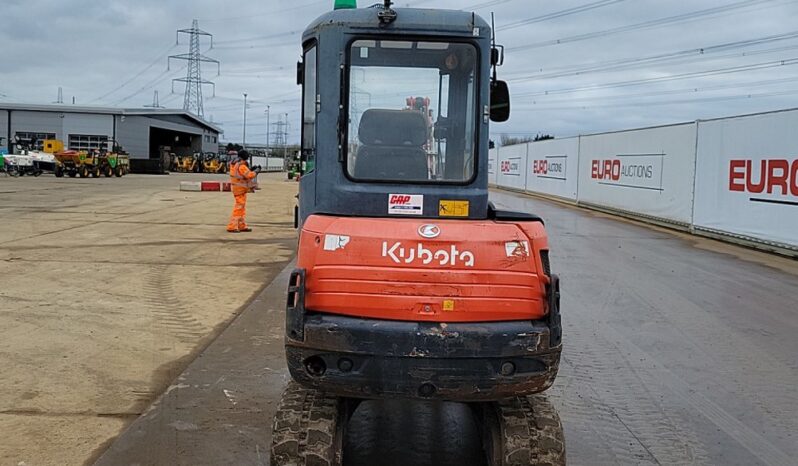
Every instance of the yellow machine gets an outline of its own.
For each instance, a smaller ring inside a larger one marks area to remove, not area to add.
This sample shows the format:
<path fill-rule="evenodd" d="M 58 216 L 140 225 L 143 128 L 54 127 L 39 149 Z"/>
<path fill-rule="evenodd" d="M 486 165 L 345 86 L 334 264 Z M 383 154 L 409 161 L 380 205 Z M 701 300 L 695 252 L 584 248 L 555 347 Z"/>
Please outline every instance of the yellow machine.
<path fill-rule="evenodd" d="M 62 152 L 64 149 L 64 145 L 62 141 L 53 139 L 45 139 L 43 145 L 43 152 L 47 153 L 54 154 L 58 152 Z"/>
<path fill-rule="evenodd" d="M 206 153 L 204 159 L 202 163 L 202 171 L 206 173 L 217 173 L 222 174 L 227 173 L 228 169 L 227 163 L 224 161 L 222 161 L 218 155 L 213 153 Z"/>
<path fill-rule="evenodd" d="M 201 167 L 199 158 L 195 155 L 186 155 L 184 156 L 176 156 L 174 159 L 174 170 L 178 172 L 190 173 L 191 172 L 199 172 Z"/>
<path fill-rule="evenodd" d="M 128 155 L 122 151 L 120 147 L 115 146 L 115 151 L 110 153 L 104 150 L 82 151 L 64 150 L 64 145 L 62 141 L 53 139 L 44 140 L 44 152 L 53 154 L 56 160 L 55 165 L 55 176 L 60 178 L 66 175 L 70 177 L 80 176 L 82 178 L 93 177 L 97 178 L 104 174 L 107 177 L 120 177 L 130 173 L 130 164 Z"/>

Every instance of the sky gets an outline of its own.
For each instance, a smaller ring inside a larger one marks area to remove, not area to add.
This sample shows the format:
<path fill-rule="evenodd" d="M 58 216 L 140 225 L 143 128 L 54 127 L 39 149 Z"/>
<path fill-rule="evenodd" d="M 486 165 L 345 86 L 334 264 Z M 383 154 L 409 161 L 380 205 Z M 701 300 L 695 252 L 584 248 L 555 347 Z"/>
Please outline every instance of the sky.
<path fill-rule="evenodd" d="M 798 0 L 399 0 L 395 7 L 443 8 L 471 10 L 488 19 L 495 12 L 498 43 L 506 47 L 505 65 L 499 68 L 499 78 L 509 81 L 513 114 L 508 122 L 491 126 L 492 139 L 550 134 L 558 137 L 642 127 L 787 108 L 798 107 Z M 203 37 L 202 53 L 221 62 L 220 75 L 212 64 L 203 65 L 203 78 L 215 82 L 215 97 L 211 86 L 203 87 L 205 116 L 225 130 L 223 140 L 241 141 L 243 129 L 243 92 L 248 94 L 247 143 L 266 142 L 268 105 L 271 124 L 288 114 L 290 143 L 299 141 L 300 90 L 295 83 L 295 65 L 300 56 L 300 35 L 308 23 L 332 8 L 334 0 L 2 0 L 0 38 L 0 102 L 53 103 L 61 86 L 65 102 L 86 105 L 138 107 L 152 104 L 154 91 L 158 91 L 160 105 L 182 109 L 184 84 L 170 80 L 186 76 L 185 62 L 166 57 L 189 52 L 186 34 L 176 43 L 176 29 L 189 28 L 196 18 L 201 29 L 213 34 L 213 45 Z M 361 8 L 374 3 L 359 1 Z"/>

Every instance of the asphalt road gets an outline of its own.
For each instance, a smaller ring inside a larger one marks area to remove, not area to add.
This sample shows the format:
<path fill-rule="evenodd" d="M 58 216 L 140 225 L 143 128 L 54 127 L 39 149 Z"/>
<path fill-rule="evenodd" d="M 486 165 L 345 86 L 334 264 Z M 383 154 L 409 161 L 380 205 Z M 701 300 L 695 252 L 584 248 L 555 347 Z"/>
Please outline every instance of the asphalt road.
<path fill-rule="evenodd" d="M 564 422 L 569 465 L 640 464 L 798 465 L 798 316 L 798 262 L 661 229 L 655 229 L 603 215 L 500 191 L 491 196 L 501 206 L 536 213 L 547 219 L 553 268 L 563 279 L 564 354 L 560 374 L 549 394 Z M 288 378 L 282 360 L 281 334 L 283 297 L 286 276 L 284 272 L 172 385 L 166 395 L 117 440 L 97 465 L 189 464 L 268 464 L 269 424 L 279 392 Z M 401 402 L 365 404 L 352 421 L 346 452 L 347 465 L 373 464 L 394 465 L 481 464 L 473 422 L 467 411 L 456 405 L 411 405 Z"/>
<path fill-rule="evenodd" d="M 553 269 L 561 275 L 565 349 L 560 374 L 550 394 L 564 422 L 569 464 L 653 464 L 798 465 L 798 262 L 668 231 L 652 229 L 603 215 L 508 193 L 493 193 L 493 201 L 504 207 L 537 213 L 547 220 Z"/>

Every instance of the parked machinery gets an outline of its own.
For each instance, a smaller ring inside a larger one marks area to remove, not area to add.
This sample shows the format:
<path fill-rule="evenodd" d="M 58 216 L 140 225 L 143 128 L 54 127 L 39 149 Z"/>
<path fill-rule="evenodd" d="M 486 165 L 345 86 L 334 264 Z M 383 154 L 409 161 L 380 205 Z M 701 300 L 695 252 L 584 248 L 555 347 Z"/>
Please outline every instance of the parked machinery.
<path fill-rule="evenodd" d="M 177 172 L 188 173 L 198 173 L 202 171 L 202 154 L 198 153 L 180 156 L 178 155 L 173 156 L 172 170 Z"/>
<path fill-rule="evenodd" d="M 32 156 L 28 155 L 8 154 L 0 154 L 0 171 L 11 176 L 20 176 L 29 175 L 37 177 L 42 174 L 42 170 L 36 166 L 35 162 Z"/>
<path fill-rule="evenodd" d="M 201 172 L 210 173 L 215 173 L 222 174 L 227 173 L 228 169 L 228 165 L 226 161 L 224 161 L 220 155 L 210 152 L 204 154 L 201 168 L 202 168 Z"/>
<path fill-rule="evenodd" d="M 104 148 L 95 149 L 91 151 L 64 150 L 63 142 L 56 140 L 44 140 L 44 152 L 53 154 L 56 160 L 54 173 L 57 178 L 66 175 L 73 178 L 77 176 L 84 178 L 93 177 L 97 178 L 103 175 L 107 177 L 122 177 L 130 172 L 130 162 L 128 154 L 118 144 L 112 142 L 113 146 L 111 153 Z"/>
<path fill-rule="evenodd" d="M 121 146 L 114 144 L 112 152 L 103 154 L 101 155 L 102 161 L 101 168 L 106 177 L 116 176 L 117 177 L 121 177 L 129 173 L 130 173 L 130 160 L 128 155 Z"/>

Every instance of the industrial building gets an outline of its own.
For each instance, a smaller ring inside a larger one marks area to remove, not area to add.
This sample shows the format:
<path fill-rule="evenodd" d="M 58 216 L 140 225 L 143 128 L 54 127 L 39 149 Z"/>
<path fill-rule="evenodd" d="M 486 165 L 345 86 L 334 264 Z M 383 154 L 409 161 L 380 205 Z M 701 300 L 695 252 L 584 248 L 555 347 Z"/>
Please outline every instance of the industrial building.
<path fill-rule="evenodd" d="M 184 110 L 168 109 L 132 109 L 62 105 L 44 105 L 0 103 L 0 151 L 5 148 L 12 153 L 14 141 L 40 149 L 44 139 L 60 139 L 68 149 L 81 150 L 95 149 L 114 141 L 128 152 L 132 162 L 139 161 L 138 165 L 143 167 L 152 166 L 168 167 L 168 154 L 187 155 L 197 152 L 217 152 L 220 128 Z M 144 160 L 153 162 L 148 165 Z M 149 172 L 153 168 L 144 168 Z"/>

